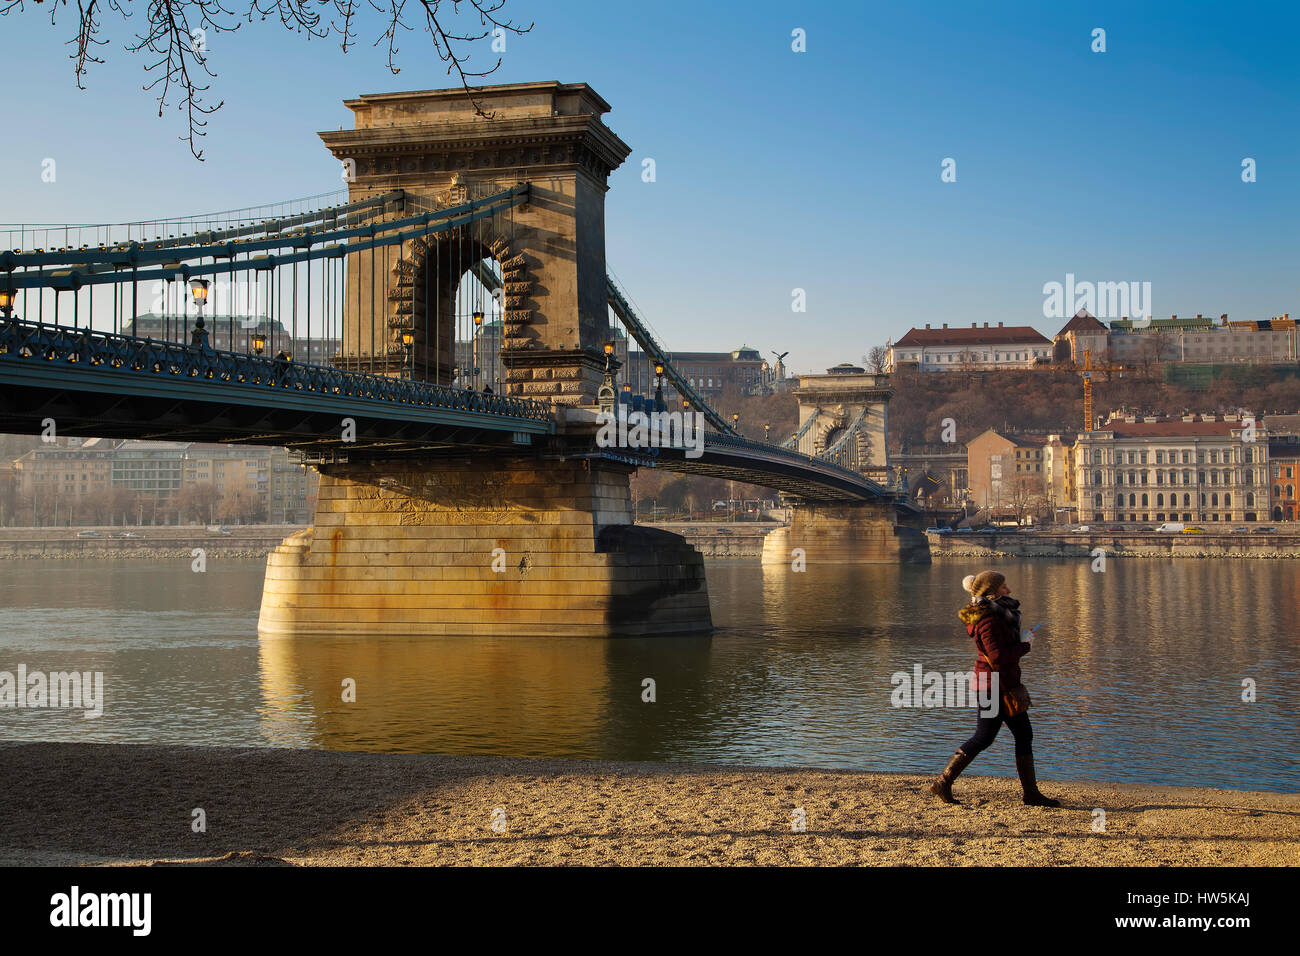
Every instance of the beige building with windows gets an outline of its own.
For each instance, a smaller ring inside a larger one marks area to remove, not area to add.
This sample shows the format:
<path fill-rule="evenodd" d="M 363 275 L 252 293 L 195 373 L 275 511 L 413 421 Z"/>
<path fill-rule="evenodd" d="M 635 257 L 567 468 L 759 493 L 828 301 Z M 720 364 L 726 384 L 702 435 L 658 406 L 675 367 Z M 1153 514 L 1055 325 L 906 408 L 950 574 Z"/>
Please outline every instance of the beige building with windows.
<path fill-rule="evenodd" d="M 1230 320 L 1225 313 L 1217 321 L 1209 316 L 1181 317 L 1174 315 L 1166 319 L 1153 319 L 1144 325 L 1136 325 L 1127 318 L 1104 325 L 1086 312 L 1080 312 L 1054 338 L 1054 359 L 1082 365 L 1085 351 L 1091 352 L 1093 365 L 1112 364 L 1134 366 L 1162 363 L 1249 364 L 1293 364 L 1297 362 L 1297 323 L 1287 315 L 1264 320 Z"/>
<path fill-rule="evenodd" d="M 1049 496 L 1046 448 L 1049 439 L 1045 436 L 1004 434 L 990 428 L 967 444 L 967 472 L 971 504 L 979 508 L 997 511 L 1016 511 L 1018 517 L 1027 517 L 1048 507 Z"/>
<path fill-rule="evenodd" d="M 1267 520 L 1269 512 L 1268 441 L 1264 426 L 1248 416 L 1187 415 L 1179 419 L 1112 417 L 1102 428 L 1078 435 L 1075 450 L 1076 507 L 1079 521 L 1139 523 L 1253 521 Z"/>

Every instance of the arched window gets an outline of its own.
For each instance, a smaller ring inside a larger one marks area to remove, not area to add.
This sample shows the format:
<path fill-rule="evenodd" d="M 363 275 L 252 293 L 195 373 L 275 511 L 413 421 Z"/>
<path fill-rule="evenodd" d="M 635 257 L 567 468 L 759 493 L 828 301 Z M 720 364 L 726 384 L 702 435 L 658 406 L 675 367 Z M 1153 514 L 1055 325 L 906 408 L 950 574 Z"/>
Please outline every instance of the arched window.
<path fill-rule="evenodd" d="M 1251 492 L 1246 494 L 1246 508 L 1253 508 L 1255 505 L 1255 497 L 1253 492 Z"/>
<path fill-rule="evenodd" d="M 1148 495 L 1144 492 L 1141 497 L 1141 503 L 1143 507 L 1148 507 Z"/>
<path fill-rule="evenodd" d="M 1129 507 L 1136 507 L 1136 495 L 1131 493 L 1129 495 Z"/>
<path fill-rule="evenodd" d="M 1191 503 L 1191 498 L 1190 494 L 1183 494 L 1183 507 L 1190 507 Z"/>
<path fill-rule="evenodd" d="M 1094 494 L 1094 507 L 1098 509 L 1102 508 L 1103 504 L 1103 497 L 1101 493 Z"/>
<path fill-rule="evenodd" d="M 1093 472 L 1093 484 L 1100 486 L 1102 483 L 1102 474 L 1099 470 Z"/>
<path fill-rule="evenodd" d="M 1219 497 L 1217 493 L 1216 493 L 1211 496 L 1211 505 L 1217 509 L 1219 502 Z"/>
<path fill-rule="evenodd" d="M 1281 498 L 1281 486 L 1276 484 L 1273 488 L 1273 498 Z"/>
<path fill-rule="evenodd" d="M 1158 494 L 1156 497 L 1156 503 L 1157 507 L 1162 507 L 1164 504 L 1164 498 L 1163 494 Z"/>
<path fill-rule="evenodd" d="M 1231 495 L 1228 493 L 1224 493 L 1223 504 L 1225 508 L 1231 508 Z"/>
<path fill-rule="evenodd" d="M 1294 489 L 1294 485 L 1287 484 L 1286 489 L 1286 497 L 1289 499 L 1294 498 L 1295 494 Z"/>
<path fill-rule="evenodd" d="M 1116 495 L 1116 507 L 1122 507 L 1124 503 L 1124 496 L 1122 493 Z"/>

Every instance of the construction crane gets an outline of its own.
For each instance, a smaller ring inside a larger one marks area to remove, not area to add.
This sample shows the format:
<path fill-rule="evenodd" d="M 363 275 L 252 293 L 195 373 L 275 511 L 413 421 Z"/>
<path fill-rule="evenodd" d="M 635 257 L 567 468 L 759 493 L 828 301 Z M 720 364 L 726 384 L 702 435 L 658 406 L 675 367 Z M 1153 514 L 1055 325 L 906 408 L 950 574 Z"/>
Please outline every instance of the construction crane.
<path fill-rule="evenodd" d="M 1091 350 L 1085 348 L 1083 367 L 1081 371 L 1083 379 L 1083 387 L 1084 417 L 1083 428 L 1085 432 L 1093 431 L 1092 373 L 1100 371 L 1109 372 L 1119 372 L 1122 378 L 1125 367 L 1108 365 L 1094 367 L 1091 363 Z"/>

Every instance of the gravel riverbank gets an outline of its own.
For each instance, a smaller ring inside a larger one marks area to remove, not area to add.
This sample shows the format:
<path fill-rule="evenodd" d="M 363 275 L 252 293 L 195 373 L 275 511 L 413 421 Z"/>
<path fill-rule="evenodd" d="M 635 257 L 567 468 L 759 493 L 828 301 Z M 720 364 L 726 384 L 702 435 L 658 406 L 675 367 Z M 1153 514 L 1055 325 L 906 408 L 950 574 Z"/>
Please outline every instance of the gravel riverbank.
<path fill-rule="evenodd" d="M 318 865 L 593 865 L 1133 865 L 1166 866 L 1295 865 L 1300 862 L 1300 795 L 1101 783 L 1040 781 L 1044 791 L 1063 800 L 1063 809 L 1024 808 L 1015 778 L 963 776 L 955 789 L 963 805 L 946 806 L 922 790 L 929 778 L 907 774 L 516 758 L 368 754 L 274 749 L 0 742 L 0 772 L 8 783 L 0 809 L 0 864 L 37 865 L 187 861 L 196 863 Z M 1008 756 L 988 759 L 986 769 L 1010 771 Z M 192 830 L 195 808 L 205 811 L 206 833 Z M 1098 810 L 1105 811 L 1105 830 L 1097 831 Z"/>

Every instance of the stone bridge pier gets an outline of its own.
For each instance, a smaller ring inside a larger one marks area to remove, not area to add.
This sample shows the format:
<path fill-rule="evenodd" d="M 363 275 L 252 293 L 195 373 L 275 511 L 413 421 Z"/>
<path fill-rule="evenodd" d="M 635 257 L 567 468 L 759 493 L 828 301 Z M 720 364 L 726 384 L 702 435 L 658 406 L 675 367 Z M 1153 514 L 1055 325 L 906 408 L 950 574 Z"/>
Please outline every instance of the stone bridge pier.
<path fill-rule="evenodd" d="M 795 498 L 787 501 L 793 512 L 790 526 L 772 531 L 764 541 L 763 564 L 792 564 L 800 554 L 807 564 L 930 563 L 929 542 L 916 520 L 904 515 L 893 502 L 817 503 Z M 802 375 L 793 393 L 799 403 L 799 429 L 796 433 L 796 448 L 808 455 L 822 455 L 834 450 L 840 463 L 888 487 L 894 477 L 888 454 L 888 404 L 894 393 L 887 375 L 866 373 L 860 368 L 842 364 L 821 375 Z"/>
<path fill-rule="evenodd" d="M 712 629 L 702 556 L 679 535 L 634 525 L 628 488 L 629 467 L 589 460 L 550 462 L 467 458 L 430 460 L 408 459 L 323 466 L 314 527 L 292 535 L 269 557 L 258 631 L 273 635 L 459 636 L 471 635 L 600 637 L 697 633 Z"/>
<path fill-rule="evenodd" d="M 607 319 L 604 204 L 608 176 L 631 151 L 600 119 L 610 108 L 588 85 L 549 82 L 486 87 L 477 97 L 486 116 L 477 115 L 462 90 L 383 94 L 347 101 L 356 118 L 355 129 L 320 134 L 329 150 L 352 170 L 351 197 L 360 200 L 400 188 L 409 199 L 437 209 L 527 183 L 532 187 L 527 205 L 460 230 L 406 243 L 390 269 L 364 253 L 350 255 L 341 365 L 449 383 L 456 364 L 454 289 L 467 272 L 495 259 L 503 286 L 502 335 L 494 349 L 503 392 L 554 404 L 559 440 L 511 453 L 483 451 L 323 464 L 314 526 L 287 539 L 269 558 L 258 630 L 267 635 L 410 635 L 609 636 L 708 632 L 711 622 L 702 558 L 681 536 L 633 525 L 628 466 L 595 457 L 575 457 L 562 440 L 590 427 L 603 370 Z M 413 355 L 407 365 L 400 336 L 408 330 L 414 339 Z"/>

